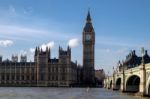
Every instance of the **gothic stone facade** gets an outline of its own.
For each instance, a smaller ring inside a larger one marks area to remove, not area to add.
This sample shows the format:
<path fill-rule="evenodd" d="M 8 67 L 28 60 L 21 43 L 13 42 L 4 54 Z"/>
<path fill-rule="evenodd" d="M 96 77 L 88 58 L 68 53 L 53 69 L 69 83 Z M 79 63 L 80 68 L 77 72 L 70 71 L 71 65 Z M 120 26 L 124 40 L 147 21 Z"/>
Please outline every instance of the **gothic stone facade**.
<path fill-rule="evenodd" d="M 34 62 L 22 62 L 4 61 L 0 63 L 0 86 L 68 86 L 72 85 L 77 82 L 77 64 L 72 62 L 71 61 L 71 49 L 68 47 L 67 51 L 64 51 L 60 46 L 59 48 L 59 59 L 53 58 L 55 59 L 51 59 L 50 56 L 50 49 L 47 48 L 46 51 L 42 51 L 41 49 L 37 48 L 36 47 L 34 59 L 36 61 Z"/>

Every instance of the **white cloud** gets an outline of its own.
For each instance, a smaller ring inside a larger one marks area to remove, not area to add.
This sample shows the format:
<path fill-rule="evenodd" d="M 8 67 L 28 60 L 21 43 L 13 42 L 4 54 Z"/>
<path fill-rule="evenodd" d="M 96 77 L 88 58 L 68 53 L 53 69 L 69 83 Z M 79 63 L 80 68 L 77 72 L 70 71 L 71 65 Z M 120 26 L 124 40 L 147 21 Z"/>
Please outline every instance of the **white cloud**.
<path fill-rule="evenodd" d="M 52 42 L 47 43 L 47 45 L 49 48 L 53 48 L 54 46 L 54 41 L 50 41 Z"/>
<path fill-rule="evenodd" d="M 20 25 L 14 25 L 16 24 L 12 25 L 0 24 L 0 38 L 10 39 L 19 40 L 33 40 L 33 37 L 35 40 L 35 38 L 37 39 L 38 38 L 43 40 L 43 35 L 45 36 L 44 39 L 50 39 L 55 40 L 53 39 L 58 40 L 60 41 L 61 40 L 69 39 L 71 37 L 76 36 L 78 35 L 73 35 L 73 33 L 69 34 L 66 34 L 58 31 L 54 31 L 52 30 L 39 28 L 30 26 L 31 25 L 26 26 Z M 56 35 L 53 35 L 54 34 Z"/>
<path fill-rule="evenodd" d="M 42 48 L 43 52 L 44 51 L 46 50 L 46 46 L 47 47 L 52 49 L 53 48 L 55 43 L 53 42 L 55 41 L 52 41 L 45 44 L 43 44 L 39 47 Z"/>
<path fill-rule="evenodd" d="M 14 42 L 11 40 L 0 40 L 0 46 L 5 47 L 11 46 Z"/>
<path fill-rule="evenodd" d="M 43 44 L 39 47 L 42 48 L 43 51 L 47 50 L 46 49 L 46 44 Z"/>
<path fill-rule="evenodd" d="M 35 51 L 35 48 L 31 48 L 28 50 L 32 53 L 36 52 Z"/>
<path fill-rule="evenodd" d="M 76 47 L 79 45 L 80 41 L 79 39 L 75 38 L 70 40 L 69 40 L 68 44 L 71 48 Z"/>

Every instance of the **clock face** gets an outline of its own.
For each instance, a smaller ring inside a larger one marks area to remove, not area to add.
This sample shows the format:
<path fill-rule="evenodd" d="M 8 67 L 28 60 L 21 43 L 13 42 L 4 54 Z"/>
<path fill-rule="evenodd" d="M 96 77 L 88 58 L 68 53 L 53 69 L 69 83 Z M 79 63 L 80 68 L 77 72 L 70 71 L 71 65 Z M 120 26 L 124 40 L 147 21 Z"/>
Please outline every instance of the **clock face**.
<path fill-rule="evenodd" d="M 86 40 L 90 40 L 91 39 L 91 35 L 89 34 L 86 35 Z"/>

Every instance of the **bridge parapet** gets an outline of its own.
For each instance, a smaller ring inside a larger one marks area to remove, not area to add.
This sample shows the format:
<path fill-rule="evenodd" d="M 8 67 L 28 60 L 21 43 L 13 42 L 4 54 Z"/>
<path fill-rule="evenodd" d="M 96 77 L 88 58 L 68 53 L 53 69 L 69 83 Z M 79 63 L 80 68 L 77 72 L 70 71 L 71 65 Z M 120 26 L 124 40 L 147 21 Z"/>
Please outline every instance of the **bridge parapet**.
<path fill-rule="evenodd" d="M 140 70 L 140 66 L 139 66 L 125 70 L 125 74 L 134 73 L 141 71 Z"/>
<path fill-rule="evenodd" d="M 145 65 L 145 69 L 148 70 L 150 69 L 150 63 L 146 64 Z"/>

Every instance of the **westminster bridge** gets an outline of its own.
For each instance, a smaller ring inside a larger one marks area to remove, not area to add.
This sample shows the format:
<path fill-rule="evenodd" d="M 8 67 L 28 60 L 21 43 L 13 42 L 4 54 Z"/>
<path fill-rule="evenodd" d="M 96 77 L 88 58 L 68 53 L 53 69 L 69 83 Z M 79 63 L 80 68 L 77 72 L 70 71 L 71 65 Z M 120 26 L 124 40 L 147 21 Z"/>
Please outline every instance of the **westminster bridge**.
<path fill-rule="evenodd" d="M 139 95 L 145 96 L 146 94 L 146 96 L 150 96 L 150 62 L 144 59 L 150 59 L 148 58 L 150 58 L 148 55 L 146 55 L 146 58 L 145 57 L 145 56 L 141 57 L 141 62 L 138 66 L 132 67 L 133 63 L 135 63 L 135 59 L 134 58 L 136 57 L 132 57 L 135 55 L 135 51 L 131 53 L 130 53 L 128 57 L 130 56 L 130 59 L 125 63 L 130 63 L 130 66 L 129 64 L 127 65 L 133 68 L 126 68 L 128 67 L 124 65 L 126 64 L 119 64 L 118 69 L 119 67 L 119 70 L 115 70 L 115 68 L 112 76 L 107 76 L 105 80 L 104 81 L 104 87 L 110 89 L 123 91 L 121 92 L 134 92 L 138 94 Z M 147 61 L 147 63 L 144 63 L 144 61 Z M 147 54 L 147 50 L 146 53 Z"/>

